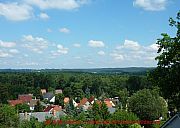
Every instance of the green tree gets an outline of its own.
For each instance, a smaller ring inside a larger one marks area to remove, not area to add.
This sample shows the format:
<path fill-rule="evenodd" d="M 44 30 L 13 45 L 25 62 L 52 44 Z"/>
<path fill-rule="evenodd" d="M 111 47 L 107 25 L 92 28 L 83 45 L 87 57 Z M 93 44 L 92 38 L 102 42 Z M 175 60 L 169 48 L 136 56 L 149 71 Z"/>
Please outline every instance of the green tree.
<path fill-rule="evenodd" d="M 40 102 L 41 101 L 37 101 L 37 105 L 35 105 L 34 110 L 36 112 L 42 112 L 43 111 L 43 107 Z"/>
<path fill-rule="evenodd" d="M 67 97 L 72 97 L 72 89 L 69 87 L 65 87 L 63 91 L 64 96 Z"/>
<path fill-rule="evenodd" d="M 1 84 L 0 82 L 0 103 L 7 103 L 8 98 L 9 94 L 8 93 L 8 89 L 7 85 Z"/>
<path fill-rule="evenodd" d="M 16 109 L 19 113 L 24 112 L 30 112 L 30 108 L 29 105 L 25 104 L 17 104 L 15 107 Z"/>
<path fill-rule="evenodd" d="M 7 128 L 5 127 L 9 128 L 7 127 L 12 128 L 10 127 L 14 128 L 18 127 L 19 120 L 17 112 L 15 108 L 16 107 L 14 107 L 7 105 L 0 105 L 0 127 L 3 128 Z"/>
<path fill-rule="evenodd" d="M 57 94 L 55 97 L 55 104 L 57 105 L 64 106 L 64 95 L 62 94 Z"/>
<path fill-rule="evenodd" d="M 131 121 L 139 121 L 139 119 L 134 113 L 125 111 L 126 110 L 117 110 L 111 117 L 111 121 L 113 122 L 114 120 L 114 124 L 111 124 L 111 127 L 116 128 L 128 128 L 132 127 Z M 128 121 L 127 122 L 127 124 L 125 123 L 123 124 L 123 121 Z M 119 125 L 117 121 L 122 121 L 122 122 L 119 122 Z"/>
<path fill-rule="evenodd" d="M 166 33 L 162 33 L 162 38 L 160 39 L 158 39 L 157 43 L 159 46 L 158 52 L 160 55 L 156 57 L 156 59 L 158 62 L 158 66 L 154 72 L 150 75 L 151 77 L 151 79 L 154 84 L 155 85 L 159 86 L 161 90 L 164 97 L 170 101 L 172 101 L 171 105 L 172 104 L 174 104 L 180 111 L 180 87 L 179 85 L 180 81 L 179 77 L 180 79 L 180 10 L 177 14 L 176 20 L 175 20 L 172 18 L 169 19 L 170 26 L 175 27 L 175 28 L 177 31 L 175 37 L 172 37 Z"/>
<path fill-rule="evenodd" d="M 130 111 L 134 112 L 141 120 L 154 120 L 159 119 L 160 116 L 163 116 L 165 118 L 167 111 L 167 106 L 164 99 L 158 95 L 158 93 L 156 91 L 147 89 L 142 89 L 144 90 L 141 90 L 136 93 L 135 93 L 130 97 L 128 101 L 129 105 L 128 107 Z"/>

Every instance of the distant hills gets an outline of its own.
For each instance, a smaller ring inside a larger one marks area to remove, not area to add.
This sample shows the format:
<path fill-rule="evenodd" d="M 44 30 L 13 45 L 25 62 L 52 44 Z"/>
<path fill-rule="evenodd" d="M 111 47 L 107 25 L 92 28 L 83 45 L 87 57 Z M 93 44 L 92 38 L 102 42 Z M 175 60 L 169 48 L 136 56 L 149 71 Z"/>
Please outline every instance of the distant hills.
<path fill-rule="evenodd" d="M 0 72 L 69 72 L 73 73 L 71 72 L 77 73 L 75 72 L 80 73 L 101 73 L 105 74 L 103 73 L 112 74 L 144 74 L 154 69 L 154 67 L 129 67 L 125 68 L 101 68 L 85 69 L 0 69 Z"/>

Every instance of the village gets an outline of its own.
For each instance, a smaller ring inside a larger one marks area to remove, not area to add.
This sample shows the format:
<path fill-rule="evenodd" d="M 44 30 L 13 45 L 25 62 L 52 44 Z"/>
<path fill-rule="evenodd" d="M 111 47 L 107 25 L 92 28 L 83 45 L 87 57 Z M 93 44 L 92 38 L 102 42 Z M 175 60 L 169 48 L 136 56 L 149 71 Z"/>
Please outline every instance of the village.
<path fill-rule="evenodd" d="M 106 105 L 110 114 L 114 113 L 116 110 L 116 109 L 120 102 L 118 97 L 112 98 L 98 99 L 93 96 L 92 96 L 88 98 L 84 97 L 79 101 L 81 102 L 76 102 L 76 100 L 69 97 L 64 97 L 62 100 L 64 105 L 62 106 L 59 105 L 55 103 L 57 96 L 63 94 L 63 91 L 60 89 L 55 90 L 55 92 L 47 92 L 46 89 L 41 89 L 41 93 L 43 98 L 43 100 L 37 99 L 32 95 L 34 94 L 22 94 L 17 96 L 19 97 L 15 100 L 8 100 L 9 105 L 16 107 L 15 106 L 26 104 L 25 105 L 29 106 L 29 110 L 27 112 L 24 108 L 20 111 L 19 112 L 20 121 L 25 120 L 31 121 L 30 120 L 32 117 L 39 121 L 39 122 L 43 122 L 47 120 L 48 118 L 59 119 L 59 118 L 67 115 L 68 113 L 67 111 L 68 107 L 67 107 L 72 101 L 72 104 L 75 109 L 80 112 L 86 112 L 92 108 L 92 106 L 94 103 L 95 102 L 99 105 L 101 105 L 103 101 Z M 41 106 L 42 107 L 41 110 L 35 109 Z"/>

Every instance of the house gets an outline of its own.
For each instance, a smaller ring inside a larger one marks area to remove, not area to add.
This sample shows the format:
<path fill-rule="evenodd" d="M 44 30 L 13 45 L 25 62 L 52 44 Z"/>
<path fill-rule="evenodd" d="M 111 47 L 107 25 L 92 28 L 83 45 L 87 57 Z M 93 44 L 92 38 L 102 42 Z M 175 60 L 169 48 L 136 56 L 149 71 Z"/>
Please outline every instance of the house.
<path fill-rule="evenodd" d="M 49 118 L 59 119 L 61 117 L 66 115 L 63 111 L 59 111 L 59 112 L 52 113 L 46 112 L 40 112 L 26 113 L 28 112 L 23 113 L 19 113 L 19 117 L 20 121 L 26 120 L 31 121 L 29 120 L 33 117 L 39 121 L 39 122 L 43 122 L 47 120 Z"/>
<path fill-rule="evenodd" d="M 107 107 L 115 107 L 115 105 L 111 99 L 107 98 L 103 101 L 106 103 Z"/>
<path fill-rule="evenodd" d="M 68 104 L 70 100 L 69 97 L 65 97 L 64 100 L 64 104 Z"/>
<path fill-rule="evenodd" d="M 114 113 L 116 109 L 115 108 L 114 109 L 115 105 L 112 101 L 112 100 L 108 98 L 104 100 L 104 104 L 105 103 L 107 107 L 109 112 L 112 113 Z"/>
<path fill-rule="evenodd" d="M 62 94 L 62 89 L 56 89 L 55 92 L 55 94 Z"/>
<path fill-rule="evenodd" d="M 43 99 L 45 99 L 52 103 L 56 102 L 55 101 L 55 97 L 53 93 L 51 92 L 47 92 L 49 93 L 45 93 L 43 96 Z"/>
<path fill-rule="evenodd" d="M 34 111 L 34 108 L 36 104 L 37 106 L 37 102 L 41 100 L 38 99 L 32 99 L 29 104 L 31 112 L 32 111 Z"/>
<path fill-rule="evenodd" d="M 62 110 L 62 106 L 56 105 L 52 105 L 47 107 L 42 111 L 46 112 L 50 112 L 53 113 L 54 112 L 58 112 Z"/>
<path fill-rule="evenodd" d="M 180 128 L 180 113 L 178 113 L 175 115 L 167 121 L 160 127 L 162 128 Z"/>
<path fill-rule="evenodd" d="M 77 107 L 78 105 L 79 104 L 75 102 L 77 101 L 72 100 L 73 102 L 74 107 Z"/>
<path fill-rule="evenodd" d="M 90 104 L 87 98 L 83 98 L 82 101 L 81 99 L 79 105 L 78 103 L 78 108 L 83 107 L 81 108 L 85 111 L 87 111 L 90 106 Z"/>
<path fill-rule="evenodd" d="M 21 100 L 8 100 L 9 105 L 14 106 L 16 106 L 18 104 L 23 104 L 23 101 Z"/>
<path fill-rule="evenodd" d="M 25 94 L 21 95 L 18 95 L 18 99 L 23 101 L 25 103 L 29 103 L 32 99 L 32 94 Z"/>
<path fill-rule="evenodd" d="M 46 89 L 41 89 L 41 93 L 42 95 L 46 93 Z"/>

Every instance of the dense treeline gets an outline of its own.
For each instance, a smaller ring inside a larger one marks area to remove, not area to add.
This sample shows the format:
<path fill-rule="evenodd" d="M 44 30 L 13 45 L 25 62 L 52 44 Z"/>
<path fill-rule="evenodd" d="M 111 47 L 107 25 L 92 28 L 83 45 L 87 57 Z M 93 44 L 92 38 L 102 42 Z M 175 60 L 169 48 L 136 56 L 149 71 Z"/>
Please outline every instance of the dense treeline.
<path fill-rule="evenodd" d="M 47 89 L 48 91 L 52 91 L 56 89 L 62 89 L 65 96 L 72 97 L 77 97 L 81 98 L 84 96 L 93 95 L 97 97 L 103 96 L 103 95 L 107 97 L 112 97 L 119 96 L 122 90 L 125 89 L 131 94 L 141 89 L 146 88 L 150 88 L 150 85 L 148 81 L 146 76 L 132 76 L 113 74 L 115 75 L 102 74 L 80 73 L 54 73 L 50 72 L 38 73 L 39 72 L 33 73 L 19 73 L 15 72 L 17 73 L 0 73 L 0 85 L 1 89 L 0 94 L 0 102 L 4 103 L 9 99 L 13 99 L 17 98 L 18 94 L 22 94 L 31 93 L 38 97 L 40 92 L 40 89 Z"/>

